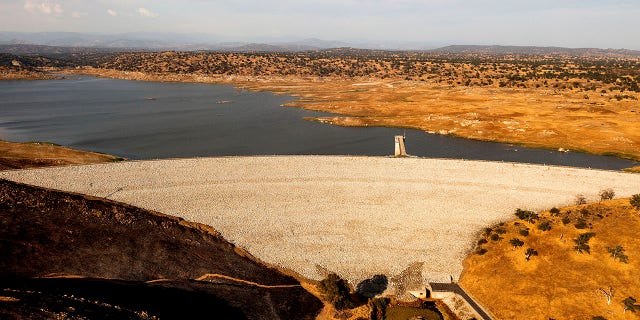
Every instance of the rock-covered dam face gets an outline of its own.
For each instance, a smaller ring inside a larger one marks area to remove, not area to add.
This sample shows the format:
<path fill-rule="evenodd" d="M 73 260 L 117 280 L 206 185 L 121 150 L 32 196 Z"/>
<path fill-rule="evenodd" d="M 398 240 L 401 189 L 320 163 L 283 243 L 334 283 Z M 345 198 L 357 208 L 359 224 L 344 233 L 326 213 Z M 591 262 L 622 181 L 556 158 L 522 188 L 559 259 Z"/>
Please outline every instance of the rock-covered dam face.
<path fill-rule="evenodd" d="M 324 276 L 320 269 L 336 272 L 354 284 L 380 273 L 392 277 L 418 262 L 424 262 L 422 274 L 425 281 L 449 281 L 451 276 L 457 279 L 462 270 L 462 260 L 475 243 L 477 235 L 483 228 L 500 221 L 512 219 L 515 209 L 541 210 L 573 203 L 578 193 L 595 202 L 599 190 L 611 187 L 619 198 L 640 192 L 640 175 L 620 172 L 521 164 L 456 160 L 404 158 L 324 156 L 276 156 L 271 157 L 231 157 L 144 161 L 0 172 L 0 178 L 56 189 L 104 197 L 210 225 L 219 231 L 229 241 L 244 248 L 263 261 L 291 269 L 309 278 L 319 279 Z"/>

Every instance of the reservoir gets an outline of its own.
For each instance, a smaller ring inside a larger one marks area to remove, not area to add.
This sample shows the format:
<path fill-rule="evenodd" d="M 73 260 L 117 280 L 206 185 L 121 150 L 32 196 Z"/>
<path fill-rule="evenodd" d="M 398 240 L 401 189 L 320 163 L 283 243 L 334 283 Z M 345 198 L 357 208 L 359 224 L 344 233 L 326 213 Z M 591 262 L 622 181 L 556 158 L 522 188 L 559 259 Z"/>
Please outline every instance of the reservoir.
<path fill-rule="evenodd" d="M 109 79 L 86 76 L 70 76 L 70 79 L 35 81 L 0 81 L 0 139 L 12 141 L 45 141 L 80 149 L 112 154 L 133 159 L 179 158 L 217 156 L 274 155 L 360 155 L 383 156 L 392 155 L 394 150 L 394 136 L 405 134 L 403 128 L 341 127 L 305 120 L 304 117 L 327 116 L 329 114 L 282 106 L 296 97 L 262 92 L 250 92 L 225 85 L 149 82 Z M 406 130 L 407 153 L 420 157 L 469 159 L 532 163 L 617 170 L 637 165 L 635 161 L 572 152 L 566 153 L 507 144 L 476 141 L 427 133 L 415 130 Z"/>

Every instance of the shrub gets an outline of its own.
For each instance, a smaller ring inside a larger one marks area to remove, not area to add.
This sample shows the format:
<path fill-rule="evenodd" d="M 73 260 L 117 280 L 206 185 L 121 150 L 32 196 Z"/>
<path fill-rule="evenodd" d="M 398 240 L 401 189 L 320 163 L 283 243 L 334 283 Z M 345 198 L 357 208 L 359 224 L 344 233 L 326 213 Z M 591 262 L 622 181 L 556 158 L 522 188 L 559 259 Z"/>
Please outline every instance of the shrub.
<path fill-rule="evenodd" d="M 587 228 L 588 225 L 587 224 L 585 220 L 581 219 L 579 219 L 577 223 L 574 226 L 578 229 L 583 229 Z"/>
<path fill-rule="evenodd" d="M 582 194 L 577 194 L 575 197 L 575 204 L 578 205 L 582 205 L 587 203 L 586 197 Z"/>
<path fill-rule="evenodd" d="M 529 261 L 532 255 L 533 256 L 537 256 L 538 254 L 538 253 L 535 249 L 529 248 L 525 251 L 525 255 L 526 261 Z"/>
<path fill-rule="evenodd" d="M 615 193 L 613 189 L 609 188 L 610 189 L 604 189 L 599 192 L 599 194 L 601 201 L 614 199 Z"/>
<path fill-rule="evenodd" d="M 477 244 L 480 245 L 488 243 L 489 242 L 485 239 L 481 239 L 479 240 L 478 240 Z"/>
<path fill-rule="evenodd" d="M 519 230 L 519 234 L 526 237 L 527 236 L 529 235 L 529 228 L 527 228 Z"/>
<path fill-rule="evenodd" d="M 524 244 L 524 242 L 517 238 L 514 238 L 509 241 L 509 242 L 514 248 L 523 246 Z"/>
<path fill-rule="evenodd" d="M 538 223 L 537 229 L 544 231 L 548 231 L 551 230 L 551 223 L 548 221 L 544 221 L 539 224 Z"/>
<path fill-rule="evenodd" d="M 497 234 L 505 234 L 507 232 L 506 229 L 502 228 L 496 228 L 495 231 Z"/>
<path fill-rule="evenodd" d="M 504 238 L 501 237 L 497 234 L 492 234 L 490 238 L 493 241 L 499 241 Z"/>
<path fill-rule="evenodd" d="M 477 249 L 476 249 L 475 253 L 479 255 L 484 255 L 488 250 L 484 248 L 479 248 Z"/>
<path fill-rule="evenodd" d="M 553 216 L 557 216 L 560 212 L 560 210 L 558 208 L 554 207 L 549 210 L 549 211 Z"/>
<path fill-rule="evenodd" d="M 531 223 L 535 220 L 538 219 L 538 215 L 532 211 L 524 210 L 517 208 L 515 214 L 519 219 L 524 220 L 530 223 Z"/>
<path fill-rule="evenodd" d="M 635 194 L 631 197 L 630 201 L 630 205 L 635 208 L 635 209 L 640 210 L 640 194 Z"/>
<path fill-rule="evenodd" d="M 562 219 L 562 223 L 565 225 L 570 223 L 571 221 L 572 220 L 568 217 L 563 217 Z"/>
<path fill-rule="evenodd" d="M 351 308 L 355 305 L 354 304 L 351 298 L 351 290 L 347 282 L 336 274 L 332 273 L 320 282 L 319 287 L 320 291 L 324 294 L 326 300 L 331 303 L 339 310 Z"/>
<path fill-rule="evenodd" d="M 592 320 L 607 320 L 605 317 L 601 316 L 594 316 L 593 315 Z"/>
<path fill-rule="evenodd" d="M 635 304 L 637 300 L 630 296 L 629 297 L 623 300 L 622 302 L 624 306 L 624 312 L 629 311 L 634 312 L 634 313 L 638 310 L 640 310 L 640 306 Z"/>
<path fill-rule="evenodd" d="M 369 304 L 371 308 L 371 312 L 370 319 L 377 320 L 381 320 L 385 319 L 385 315 L 387 307 L 390 303 L 390 299 L 386 297 L 382 297 L 380 298 L 376 298 L 369 300 Z"/>
<path fill-rule="evenodd" d="M 577 238 L 573 239 L 574 243 L 576 244 L 573 248 L 579 253 L 581 253 L 585 252 L 590 253 L 590 248 L 588 244 L 588 242 L 594 235 L 595 237 L 595 233 L 591 232 L 587 232 L 585 233 L 581 233 Z"/>
<path fill-rule="evenodd" d="M 590 210 L 588 209 L 590 208 L 584 207 L 580 209 L 579 213 L 583 216 L 587 216 L 591 214 Z"/>
<path fill-rule="evenodd" d="M 607 247 L 607 251 L 611 254 L 610 255 L 614 260 L 617 259 L 621 262 L 626 263 L 628 263 L 628 256 L 624 254 L 625 251 L 623 247 L 619 245 L 615 246 L 617 247 L 610 248 L 612 247 Z"/>

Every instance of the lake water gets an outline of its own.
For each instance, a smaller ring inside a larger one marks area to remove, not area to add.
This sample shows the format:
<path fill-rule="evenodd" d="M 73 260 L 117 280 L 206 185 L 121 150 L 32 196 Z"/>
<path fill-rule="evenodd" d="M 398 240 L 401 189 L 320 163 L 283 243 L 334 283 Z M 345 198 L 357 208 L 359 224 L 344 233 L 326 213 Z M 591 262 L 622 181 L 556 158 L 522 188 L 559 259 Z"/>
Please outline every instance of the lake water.
<path fill-rule="evenodd" d="M 392 155 L 394 150 L 394 135 L 403 134 L 404 130 L 392 128 L 347 128 L 303 120 L 304 117 L 314 117 L 328 114 L 280 106 L 295 99 L 290 96 L 239 90 L 231 86 L 203 84 L 146 82 L 108 79 L 85 76 L 74 76 L 66 80 L 26 81 L 0 81 L 0 139 L 12 141 L 46 141 L 76 148 L 112 154 L 134 159 L 244 155 Z M 421 157 L 454 158 L 519 162 L 607 169 L 618 169 L 639 165 L 635 162 L 616 158 L 577 153 L 565 153 L 498 143 L 483 142 L 431 134 L 415 130 L 406 130 L 407 153 Z"/>

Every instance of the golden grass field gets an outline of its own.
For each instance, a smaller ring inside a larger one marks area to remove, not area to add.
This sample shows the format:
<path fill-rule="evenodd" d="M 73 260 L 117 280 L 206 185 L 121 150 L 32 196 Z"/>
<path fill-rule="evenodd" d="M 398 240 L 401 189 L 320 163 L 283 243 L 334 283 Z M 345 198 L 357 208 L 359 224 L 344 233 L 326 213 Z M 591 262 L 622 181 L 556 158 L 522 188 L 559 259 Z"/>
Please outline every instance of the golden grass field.
<path fill-rule="evenodd" d="M 621 301 L 630 296 L 640 299 L 640 278 L 637 273 L 640 268 L 640 243 L 637 238 L 640 227 L 640 212 L 630 206 L 628 199 L 617 199 L 600 203 L 563 208 L 559 216 L 555 217 L 546 212 L 540 214 L 541 218 L 551 222 L 551 231 L 541 231 L 534 225 L 521 220 L 508 222 L 503 227 L 507 232 L 499 236 L 504 239 L 481 245 L 488 250 L 484 255 L 472 254 L 464 262 L 465 269 L 461 278 L 461 285 L 477 299 L 499 319 L 590 319 L 594 316 L 602 316 L 608 319 L 638 319 L 638 315 L 625 310 Z M 573 248 L 575 244 L 573 239 L 583 232 L 593 232 L 597 234 L 588 242 L 591 253 L 577 253 Z M 621 245 L 629 258 L 626 264 L 613 259 L 606 248 Z M 609 306 L 603 294 L 596 292 L 600 288 L 608 290 L 610 286 L 613 290 L 614 295 Z M 524 252 L 528 248 L 534 248 L 540 254 L 526 261 Z M 573 225 L 582 218 L 593 226 L 585 229 L 578 229 Z M 509 239 L 518 238 L 526 243 L 517 249 L 509 244 Z M 527 226 L 530 230 L 529 236 L 523 236 L 517 232 Z M 560 219 L 568 215 L 572 221 L 565 225 Z"/>

